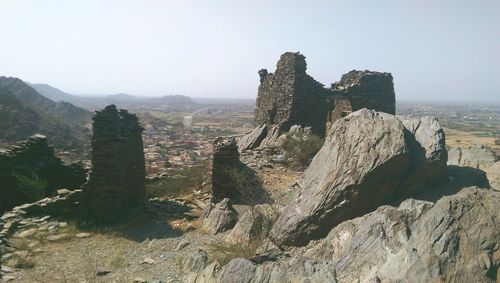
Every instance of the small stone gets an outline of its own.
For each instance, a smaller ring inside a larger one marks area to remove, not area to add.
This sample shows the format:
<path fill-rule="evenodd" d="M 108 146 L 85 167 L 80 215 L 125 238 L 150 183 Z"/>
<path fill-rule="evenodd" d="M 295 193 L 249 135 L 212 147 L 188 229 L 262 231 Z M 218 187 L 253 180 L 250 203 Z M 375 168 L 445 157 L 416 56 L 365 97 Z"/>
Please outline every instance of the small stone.
<path fill-rule="evenodd" d="M 3 273 L 11 273 L 15 272 L 15 269 L 12 268 L 4 265 L 2 265 L 0 271 Z"/>
<path fill-rule="evenodd" d="M 138 278 L 135 278 L 133 282 L 136 283 L 147 283 L 146 279 L 145 279 L 141 277 L 136 277 Z"/>
<path fill-rule="evenodd" d="M 57 225 L 61 228 L 63 228 L 67 226 L 68 224 L 65 222 L 61 222 Z"/>
<path fill-rule="evenodd" d="M 17 251 L 13 253 L 15 254 L 13 255 L 15 255 L 20 258 L 23 259 L 28 257 L 29 253 L 28 251 Z"/>
<path fill-rule="evenodd" d="M 67 189 L 59 189 L 58 191 L 57 189 L 57 194 L 60 196 L 64 196 L 70 193 L 71 193 L 71 191 Z"/>
<path fill-rule="evenodd" d="M 17 278 L 16 276 L 8 275 L 7 276 L 3 276 L 3 277 L 2 279 L 6 282 L 11 281 L 17 279 Z"/>
<path fill-rule="evenodd" d="M 191 243 L 188 240 L 184 239 L 178 243 L 175 249 L 177 251 L 185 247 Z"/>
<path fill-rule="evenodd" d="M 37 230 L 38 229 L 32 228 L 34 229 L 29 229 L 19 233 L 16 237 L 21 238 L 25 238 L 30 237 L 36 234 Z"/>
<path fill-rule="evenodd" d="M 86 238 L 90 237 L 90 233 L 79 233 L 74 236 L 77 238 Z"/>
<path fill-rule="evenodd" d="M 101 270 L 103 271 L 99 271 L 95 274 L 98 276 L 104 276 L 112 272 L 108 270 Z"/>
<path fill-rule="evenodd" d="M 3 255 L 2 254 L 1 261 L 2 262 L 4 262 L 12 258 L 14 254 L 12 253 L 7 253 Z"/>
<path fill-rule="evenodd" d="M 155 264 L 156 262 L 154 259 L 147 257 L 140 263 L 143 264 Z"/>
<path fill-rule="evenodd" d="M 47 240 L 53 242 L 62 240 L 67 239 L 69 235 L 64 233 L 65 234 L 61 234 L 49 236 L 48 235 Z"/>

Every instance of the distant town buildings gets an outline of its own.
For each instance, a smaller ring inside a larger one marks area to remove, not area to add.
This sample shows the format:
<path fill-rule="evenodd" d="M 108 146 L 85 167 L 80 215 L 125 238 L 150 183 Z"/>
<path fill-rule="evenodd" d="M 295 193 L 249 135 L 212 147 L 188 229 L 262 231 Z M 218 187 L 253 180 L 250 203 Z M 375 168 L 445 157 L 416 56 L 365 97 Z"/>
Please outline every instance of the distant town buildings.
<path fill-rule="evenodd" d="M 186 128 L 190 128 L 192 126 L 193 122 L 193 117 L 191 116 L 185 116 L 183 120 L 183 124 Z"/>

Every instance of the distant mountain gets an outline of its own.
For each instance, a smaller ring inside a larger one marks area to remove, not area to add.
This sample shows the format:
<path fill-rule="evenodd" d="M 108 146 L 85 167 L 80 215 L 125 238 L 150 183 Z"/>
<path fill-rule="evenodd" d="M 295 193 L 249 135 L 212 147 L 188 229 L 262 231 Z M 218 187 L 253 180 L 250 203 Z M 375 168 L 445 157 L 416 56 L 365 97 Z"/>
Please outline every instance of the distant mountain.
<path fill-rule="evenodd" d="M 76 99 L 78 99 L 77 97 L 64 92 L 59 89 L 58 89 L 47 84 L 36 84 L 26 83 L 34 89 L 40 94 L 56 102 L 63 101 L 70 102 L 70 103 Z"/>
<path fill-rule="evenodd" d="M 36 133 L 41 133 L 47 136 L 54 144 L 57 148 L 64 149 L 81 149 L 88 146 L 88 142 L 90 138 L 90 130 L 84 126 L 91 120 L 92 113 L 67 102 L 55 102 L 41 95 L 33 88 L 18 78 L 6 77 L 0 76 L 0 107 L 2 111 L 0 113 L 0 140 L 4 143 L 11 143 L 16 141 L 23 140 Z"/>
<path fill-rule="evenodd" d="M 144 97 L 121 93 L 109 95 L 93 96 L 80 96 L 69 94 L 47 84 L 30 84 L 38 93 L 54 101 L 64 101 L 85 109 L 92 111 L 104 108 L 106 105 L 114 104 L 119 108 L 126 108 L 132 110 L 136 110 L 156 108 L 174 111 L 181 110 L 179 111 L 192 109 L 197 104 L 190 97 L 181 95 L 169 95 L 158 97 Z"/>

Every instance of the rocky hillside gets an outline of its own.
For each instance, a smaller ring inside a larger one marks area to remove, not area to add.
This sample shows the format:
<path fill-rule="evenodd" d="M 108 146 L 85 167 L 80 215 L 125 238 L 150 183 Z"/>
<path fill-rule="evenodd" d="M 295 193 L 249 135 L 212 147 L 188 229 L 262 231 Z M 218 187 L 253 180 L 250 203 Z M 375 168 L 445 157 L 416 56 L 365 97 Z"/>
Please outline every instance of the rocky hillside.
<path fill-rule="evenodd" d="M 0 106 L 2 109 L 1 118 L 2 127 L 0 131 L 0 140 L 4 143 L 10 143 L 25 139 L 36 133 L 41 133 L 48 136 L 57 148 L 62 149 L 67 149 L 84 148 L 88 143 L 90 135 L 88 130 L 84 125 L 89 122 L 92 114 L 88 111 L 80 108 L 66 102 L 55 102 L 41 95 L 34 89 L 18 78 L 4 77 L 0 77 Z"/>

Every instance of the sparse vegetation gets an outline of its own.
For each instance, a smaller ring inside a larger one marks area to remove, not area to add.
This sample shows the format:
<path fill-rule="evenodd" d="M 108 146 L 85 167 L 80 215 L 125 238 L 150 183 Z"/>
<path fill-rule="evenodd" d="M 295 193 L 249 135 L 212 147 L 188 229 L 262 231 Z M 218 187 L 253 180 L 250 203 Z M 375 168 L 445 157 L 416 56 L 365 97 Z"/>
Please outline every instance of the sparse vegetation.
<path fill-rule="evenodd" d="M 288 135 L 284 141 L 282 146 L 284 150 L 286 159 L 291 166 L 296 167 L 306 167 L 314 156 L 319 150 L 322 146 L 325 141 L 318 136 L 310 134 L 305 134 L 300 136 Z"/>
<path fill-rule="evenodd" d="M 45 196 L 45 189 L 48 183 L 45 179 L 41 178 L 34 170 L 25 169 L 25 170 L 16 171 L 12 172 L 14 178 L 16 179 L 17 186 L 12 187 L 16 190 L 21 194 L 25 196 L 28 201 L 35 201 L 40 199 Z"/>
<path fill-rule="evenodd" d="M 175 175 L 170 176 L 157 180 L 150 181 L 146 188 L 148 197 L 175 197 L 190 194 L 194 188 L 200 188 L 208 171 L 208 161 L 203 161 L 194 166 L 182 168 L 175 172 Z"/>

